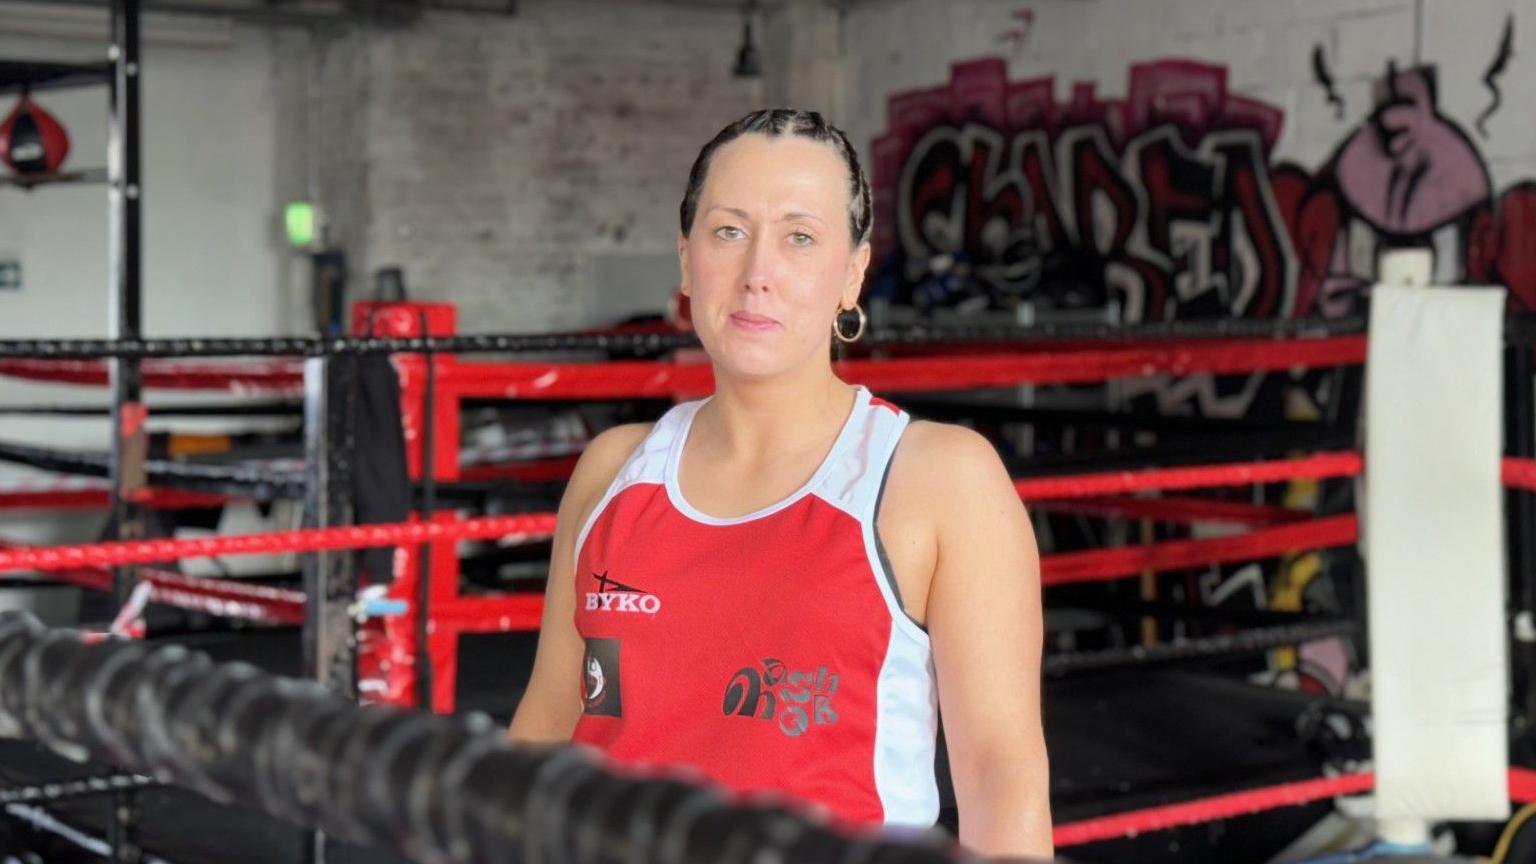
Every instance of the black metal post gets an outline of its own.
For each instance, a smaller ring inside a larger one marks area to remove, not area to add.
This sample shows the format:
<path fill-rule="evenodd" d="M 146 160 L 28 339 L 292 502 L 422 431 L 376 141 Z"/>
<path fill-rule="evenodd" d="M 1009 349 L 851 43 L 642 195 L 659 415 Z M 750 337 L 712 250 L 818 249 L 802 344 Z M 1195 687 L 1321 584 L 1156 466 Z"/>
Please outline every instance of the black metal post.
<path fill-rule="evenodd" d="M 331 527 L 353 523 L 352 486 L 352 377 L 356 367 L 351 357 L 313 358 L 305 361 L 305 440 L 306 476 L 305 527 Z M 351 609 L 356 601 L 356 575 L 350 550 L 320 552 L 308 556 L 304 569 L 304 583 L 308 601 L 304 631 L 304 666 L 306 674 L 347 696 L 356 696 L 355 639 Z"/>
<path fill-rule="evenodd" d="M 110 327 L 112 339 L 139 339 L 142 335 L 142 266 L 139 66 L 139 0 L 113 0 L 111 59 L 114 65 L 109 128 L 109 209 Z M 134 502 L 134 494 L 144 487 L 143 461 L 147 452 L 143 426 L 142 384 L 139 359 L 124 357 L 111 360 L 112 417 L 111 482 L 112 519 L 119 539 L 130 539 L 143 535 L 142 511 Z M 125 602 L 132 588 L 133 570 L 121 567 L 116 571 L 115 590 L 119 604 Z"/>
<path fill-rule="evenodd" d="M 353 523 L 352 479 L 353 419 L 352 399 L 356 361 L 349 357 L 318 357 L 305 360 L 305 448 L 306 468 L 305 527 L 331 527 Z M 357 577 L 353 553 L 344 550 L 307 554 L 302 572 L 307 603 L 302 638 L 303 672 L 348 698 L 356 699 L 356 636 L 352 614 L 357 592 Z M 306 839 L 304 860 L 316 864 L 337 860 L 337 844 L 322 832 L 314 831 Z"/>
<path fill-rule="evenodd" d="M 108 54 L 113 66 L 109 100 L 108 151 L 110 337 L 116 340 L 141 338 L 141 280 L 142 272 L 139 0 L 113 0 L 111 12 L 112 43 Z M 144 536 L 144 517 L 135 495 L 145 487 L 144 461 L 148 453 L 139 359 L 121 357 L 110 360 L 111 413 L 110 520 L 117 539 L 132 539 Z M 140 807 L 133 790 L 119 790 L 112 795 L 109 839 L 112 861 L 135 862 L 141 858 L 134 836 Z M 119 608 L 127 601 L 137 574 L 134 568 L 122 567 L 114 569 L 114 597 Z"/>
<path fill-rule="evenodd" d="M 1515 720 L 1529 732 L 1536 727 L 1536 494 L 1521 490 L 1506 490 L 1511 607 L 1514 617 L 1512 663 L 1516 695 Z M 1532 347 L 1515 345 L 1506 350 L 1506 445 L 1509 455 L 1527 459 L 1536 457 L 1536 381 Z"/>

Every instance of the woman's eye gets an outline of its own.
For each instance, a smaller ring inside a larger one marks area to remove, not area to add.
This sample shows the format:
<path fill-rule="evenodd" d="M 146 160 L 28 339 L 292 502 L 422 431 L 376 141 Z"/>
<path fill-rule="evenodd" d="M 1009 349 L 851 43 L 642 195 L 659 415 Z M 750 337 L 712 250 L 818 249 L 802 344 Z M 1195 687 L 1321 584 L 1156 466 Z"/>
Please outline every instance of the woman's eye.
<path fill-rule="evenodd" d="M 723 240 L 731 240 L 740 239 L 743 235 L 742 231 L 738 228 L 733 226 L 722 226 L 714 232 L 717 237 Z"/>
<path fill-rule="evenodd" d="M 796 246 L 809 246 L 814 242 L 814 238 L 810 235 L 804 232 L 793 232 L 789 238 L 791 243 Z"/>

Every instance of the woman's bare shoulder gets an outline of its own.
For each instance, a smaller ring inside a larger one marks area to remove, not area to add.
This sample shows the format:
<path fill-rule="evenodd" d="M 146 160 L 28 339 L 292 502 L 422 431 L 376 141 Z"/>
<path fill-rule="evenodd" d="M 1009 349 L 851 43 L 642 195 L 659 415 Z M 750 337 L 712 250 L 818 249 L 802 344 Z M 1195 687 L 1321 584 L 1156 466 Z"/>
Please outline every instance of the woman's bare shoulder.
<path fill-rule="evenodd" d="M 912 480 L 933 491 L 948 489 L 962 489 L 977 482 L 995 482 L 1000 477 L 1007 479 L 1006 470 L 993 444 L 982 434 L 961 425 L 920 420 L 910 422 L 897 448 L 898 464 L 892 468 L 894 474 L 899 468 Z"/>
<path fill-rule="evenodd" d="M 973 430 L 959 425 L 913 420 L 901 437 L 888 475 L 879 526 L 908 614 L 921 623 L 927 621 L 929 597 L 941 547 L 949 544 L 977 513 L 1018 505 L 1015 495 L 1010 506 L 1004 498 L 1013 488 L 990 441 Z"/>
<path fill-rule="evenodd" d="M 909 530 L 924 527 L 935 530 L 964 517 L 960 514 L 1017 502 L 1017 494 L 1005 467 L 993 444 L 984 436 L 969 428 L 953 424 L 919 420 L 911 422 L 898 444 L 887 481 L 887 512 Z"/>
<path fill-rule="evenodd" d="M 654 427 L 654 423 L 630 423 L 611 427 L 592 438 L 583 451 L 574 468 L 567 489 L 567 496 L 583 500 L 602 494 L 617 474 L 621 467 Z"/>

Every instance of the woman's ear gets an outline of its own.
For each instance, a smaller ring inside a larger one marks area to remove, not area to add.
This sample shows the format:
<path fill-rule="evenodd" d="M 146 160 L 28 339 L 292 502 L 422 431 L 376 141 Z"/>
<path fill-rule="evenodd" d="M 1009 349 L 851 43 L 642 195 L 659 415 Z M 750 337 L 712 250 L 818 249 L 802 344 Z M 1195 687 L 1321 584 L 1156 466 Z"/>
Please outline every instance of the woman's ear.
<path fill-rule="evenodd" d="M 684 296 L 690 296 L 691 287 L 689 283 L 688 252 L 688 241 L 685 235 L 679 232 L 677 238 L 677 248 L 679 260 L 680 272 L 679 293 Z"/>
<path fill-rule="evenodd" d="M 860 243 L 851 256 L 848 271 L 848 278 L 842 293 L 842 308 L 851 309 L 856 305 L 864 284 L 865 278 L 872 254 L 871 245 L 866 241 Z"/>

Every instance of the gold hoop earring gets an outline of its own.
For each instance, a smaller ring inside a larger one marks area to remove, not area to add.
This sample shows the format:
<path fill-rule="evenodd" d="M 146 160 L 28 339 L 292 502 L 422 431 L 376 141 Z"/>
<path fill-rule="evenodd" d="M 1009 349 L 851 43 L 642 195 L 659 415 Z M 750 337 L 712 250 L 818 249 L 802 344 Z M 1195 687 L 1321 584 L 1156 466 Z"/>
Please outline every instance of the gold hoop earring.
<path fill-rule="evenodd" d="M 842 314 L 851 310 L 839 310 L 838 316 L 834 319 L 833 326 L 834 334 L 839 341 L 846 343 L 852 343 L 861 338 L 865 331 L 867 323 L 867 317 L 861 305 L 856 303 L 854 309 L 858 314 L 858 330 L 850 336 L 845 334 L 840 325 Z"/>

